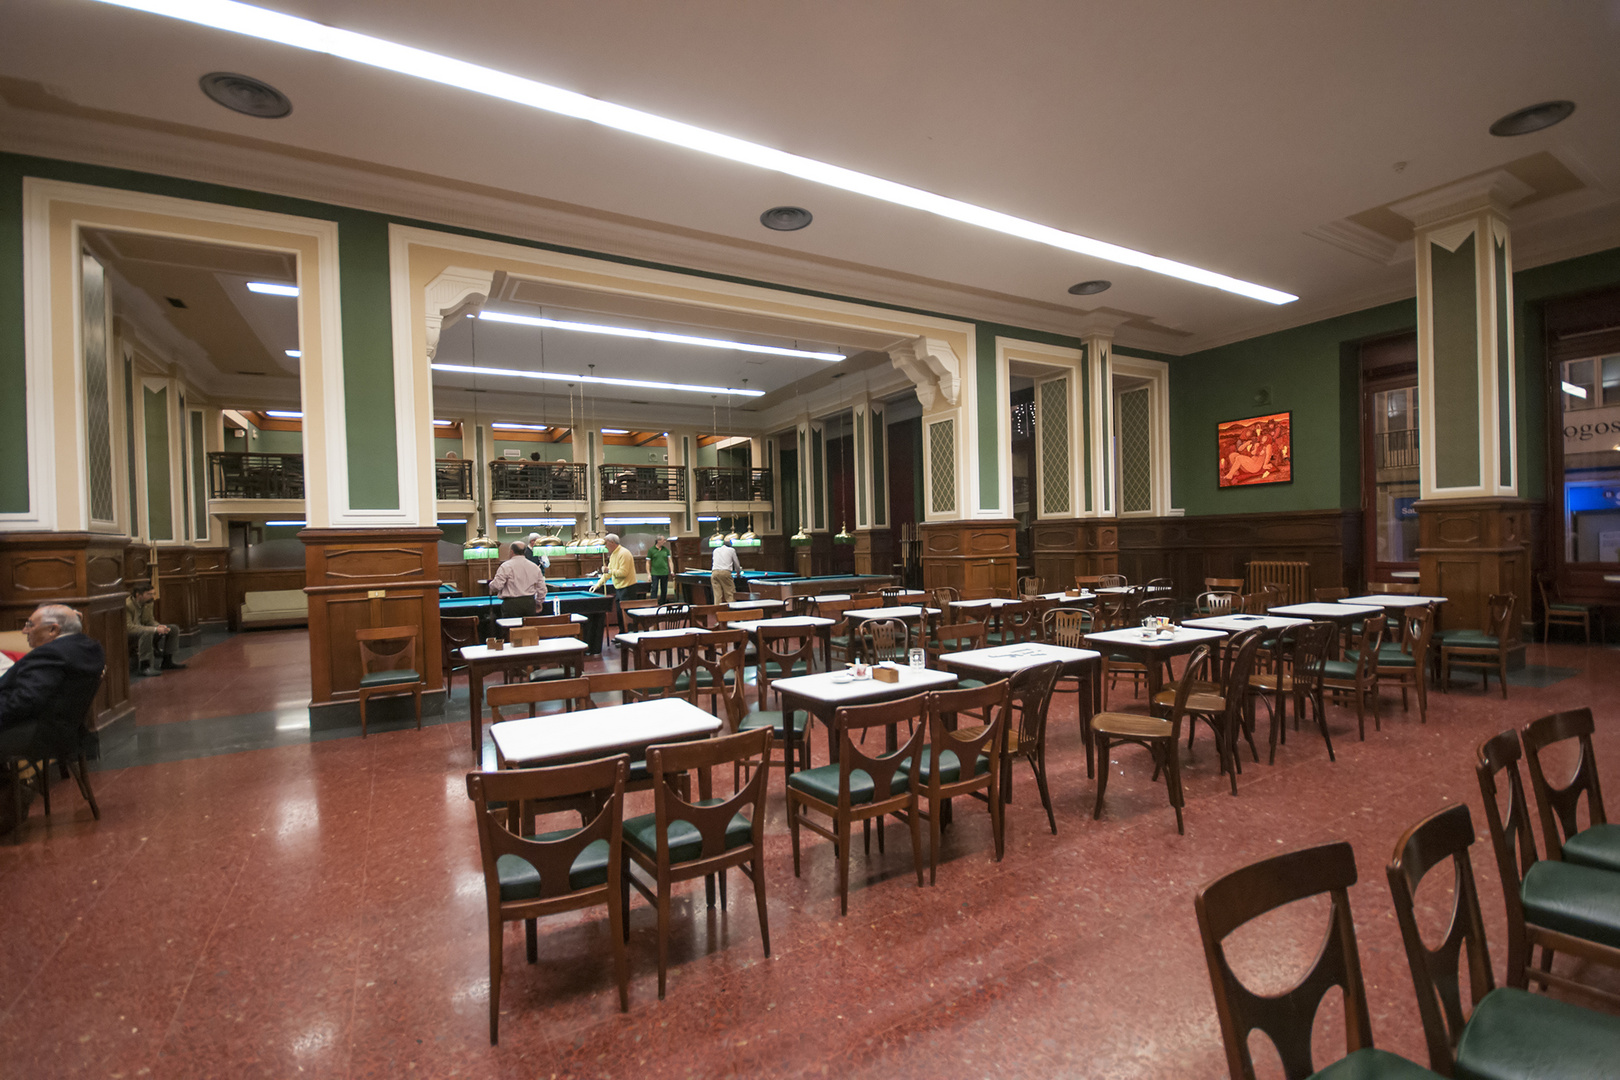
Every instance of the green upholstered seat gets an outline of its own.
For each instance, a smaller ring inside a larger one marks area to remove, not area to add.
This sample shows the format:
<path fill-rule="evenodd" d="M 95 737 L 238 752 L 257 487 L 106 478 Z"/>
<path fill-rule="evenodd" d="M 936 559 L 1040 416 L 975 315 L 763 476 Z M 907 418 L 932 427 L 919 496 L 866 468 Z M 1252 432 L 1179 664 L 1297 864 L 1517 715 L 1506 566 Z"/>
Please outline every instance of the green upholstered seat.
<path fill-rule="evenodd" d="M 743 716 L 738 729 L 743 731 L 770 728 L 781 738 L 785 731 L 783 715 L 781 711 L 753 709 Z M 807 728 L 809 721 L 809 714 L 801 710 L 794 710 L 793 728 L 796 733 L 802 734 Z"/>
<path fill-rule="evenodd" d="M 831 764 L 792 773 L 788 779 L 788 785 L 827 804 L 837 805 L 839 798 L 840 765 Z M 875 786 L 869 773 L 856 768 L 850 775 L 850 800 L 852 805 L 862 805 L 874 801 Z M 904 762 L 894 776 L 891 787 L 891 794 L 905 793 L 910 782 Z"/>
<path fill-rule="evenodd" d="M 676 676 L 674 683 L 674 690 L 678 693 L 685 692 L 691 684 L 693 672 L 683 672 Z M 705 669 L 699 669 L 695 672 L 697 685 L 701 688 L 708 688 L 713 686 L 714 682 L 713 673 Z"/>
<path fill-rule="evenodd" d="M 947 750 L 943 752 L 940 765 L 941 782 L 947 784 L 955 782 L 960 778 L 959 762 L 954 751 Z M 925 748 L 922 753 L 920 764 L 920 781 L 925 783 L 930 779 L 932 769 L 931 748 Z M 979 754 L 975 763 L 974 775 L 983 775 L 989 772 L 989 760 L 987 755 Z"/>
<path fill-rule="evenodd" d="M 670 858 L 672 863 L 684 862 L 698 857 L 702 851 L 701 837 L 696 828 L 685 821 L 676 820 L 670 823 Z M 656 856 L 658 832 L 655 814 L 648 814 L 625 820 L 623 827 L 625 842 L 652 856 Z M 727 850 L 747 845 L 751 841 L 752 831 L 751 823 L 745 814 L 737 813 L 728 824 L 725 836 L 725 845 Z M 716 805 L 725 800 L 708 799 L 695 804 L 702 806 Z"/>
<path fill-rule="evenodd" d="M 1500 643 L 1495 636 L 1476 630 L 1450 630 L 1433 633 L 1431 640 L 1445 645 L 1495 649 Z"/>
<path fill-rule="evenodd" d="M 520 856 L 508 854 L 499 856 L 496 864 L 501 901 L 512 901 L 538 898 L 540 894 L 540 875 L 534 866 Z M 579 854 L 570 868 L 569 877 L 569 888 L 575 890 L 606 883 L 609 845 L 606 839 L 599 839 L 587 845 Z M 580 830 L 562 830 L 530 836 L 525 839 L 540 841 L 561 840 L 575 834 Z"/>
<path fill-rule="evenodd" d="M 1330 660 L 1324 662 L 1323 669 L 1324 677 L 1337 680 L 1352 680 L 1356 677 L 1358 662 L 1354 660 Z"/>
<path fill-rule="evenodd" d="M 1475 1008 L 1457 1044 L 1455 1074 L 1458 1080 L 1513 1080 L 1613 1076 L 1620 1060 L 1620 1018 L 1519 989 L 1503 987 L 1491 991 Z"/>
<path fill-rule="evenodd" d="M 406 684 L 420 681 L 421 677 L 417 672 L 411 669 L 396 669 L 385 671 L 373 672 L 362 675 L 359 684 L 360 688 L 369 688 L 400 684 Z"/>
<path fill-rule="evenodd" d="M 1107 657 L 1109 663 L 1123 664 L 1124 663 L 1140 663 L 1140 660 L 1136 657 L 1124 654 L 1112 654 Z"/>
<path fill-rule="evenodd" d="M 1620 824 L 1601 824 L 1592 826 L 1572 836 L 1564 845 L 1564 857 L 1567 862 L 1613 872 L 1620 872 Z"/>
<path fill-rule="evenodd" d="M 1385 644 L 1380 647 L 1377 656 L 1378 666 L 1386 668 L 1412 667 L 1414 663 L 1412 655 L 1402 652 L 1399 645 Z M 1345 655 L 1348 660 L 1354 661 L 1358 658 L 1359 654 L 1356 650 L 1347 650 Z"/>
<path fill-rule="evenodd" d="M 969 677 L 959 677 L 957 683 L 951 688 L 956 689 L 972 689 L 981 688 L 989 684 L 981 680 Z"/>
<path fill-rule="evenodd" d="M 627 783 L 649 780 L 651 775 L 646 759 L 631 761 L 627 777 Z"/>
<path fill-rule="evenodd" d="M 562 668 L 546 668 L 534 670 L 529 677 L 531 682 L 555 681 L 573 677 L 572 673 Z"/>
<path fill-rule="evenodd" d="M 1540 860 L 1523 877 L 1521 896 L 1527 922 L 1620 949 L 1620 888 L 1613 874 L 1587 866 L 1551 860 Z"/>
<path fill-rule="evenodd" d="M 1431 1080 L 1439 1075 L 1398 1055 L 1370 1047 L 1356 1051 L 1312 1074 L 1309 1080 Z"/>
<path fill-rule="evenodd" d="M 789 671 L 784 674 L 782 664 L 776 662 L 768 661 L 764 664 L 765 673 L 769 680 L 774 680 L 805 675 L 809 673 L 809 664 L 803 660 L 792 663 Z"/>
<path fill-rule="evenodd" d="M 1552 603 L 1547 605 L 1547 609 L 1553 611 L 1580 613 L 1584 613 L 1590 610 L 1590 606 L 1588 605 L 1565 603 Z"/>

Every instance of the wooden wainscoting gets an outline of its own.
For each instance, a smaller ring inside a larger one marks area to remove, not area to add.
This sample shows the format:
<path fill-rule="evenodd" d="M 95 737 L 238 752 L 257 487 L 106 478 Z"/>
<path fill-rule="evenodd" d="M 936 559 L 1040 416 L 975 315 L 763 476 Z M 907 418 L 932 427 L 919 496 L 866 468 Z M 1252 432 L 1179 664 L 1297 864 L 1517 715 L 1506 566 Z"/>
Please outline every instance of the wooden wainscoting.
<path fill-rule="evenodd" d="M 197 580 L 197 617 L 200 624 L 218 626 L 228 624 L 230 620 L 229 593 L 228 584 L 230 551 L 226 548 L 220 547 L 196 548 L 194 556 Z"/>
<path fill-rule="evenodd" d="M 1415 505 L 1419 518 L 1418 550 L 1421 593 L 1446 597 L 1448 602 L 1438 607 L 1437 626 L 1443 629 L 1485 629 L 1489 595 L 1509 592 L 1518 599 L 1518 618 L 1522 623 L 1530 606 L 1533 537 L 1531 504 L 1521 499 L 1481 498 L 1420 500 Z"/>
<path fill-rule="evenodd" d="M 892 532 L 889 528 L 888 529 L 859 530 L 855 533 L 854 556 L 854 571 L 859 574 L 889 575 L 895 573 L 896 549 Z"/>
<path fill-rule="evenodd" d="M 298 569 L 256 569 L 244 570 L 232 568 L 227 573 L 225 583 L 227 617 L 229 629 L 234 632 L 242 630 L 241 613 L 245 594 L 251 592 L 296 590 L 305 588 L 306 570 Z"/>
<path fill-rule="evenodd" d="M 928 522 L 919 526 L 922 540 L 923 579 L 925 588 L 951 586 L 963 591 L 992 590 L 1001 595 L 1010 595 L 1017 582 L 1016 523 L 1010 520 Z"/>
<path fill-rule="evenodd" d="M 158 575 L 158 596 L 154 611 L 159 621 L 180 628 L 182 645 L 188 646 L 194 643 L 199 627 L 199 588 L 195 548 L 189 545 L 161 545 L 153 548 Z"/>
<path fill-rule="evenodd" d="M 442 708 L 442 672 L 438 599 L 439 571 L 437 542 L 441 534 L 436 527 L 356 529 L 305 529 L 298 535 L 305 545 L 306 559 L 304 589 L 309 598 L 312 722 L 323 708 L 340 704 L 352 709 L 361 672 L 356 630 L 401 625 L 419 628 L 418 670 L 423 671 L 436 707 Z"/>
<path fill-rule="evenodd" d="M 94 724 L 98 731 L 134 714 L 129 693 L 128 642 L 125 624 L 125 557 L 129 542 L 125 536 L 84 533 L 0 533 L 0 629 L 19 630 L 33 610 L 43 604 L 64 604 L 79 610 L 84 620 L 84 632 L 101 643 L 107 655 L 107 673 L 97 700 Z"/>
<path fill-rule="evenodd" d="M 1032 526 L 1032 572 L 1041 578 L 1048 589 L 1055 590 L 1071 584 L 1076 576 L 1118 573 L 1118 523 L 1113 519 L 1048 519 Z"/>

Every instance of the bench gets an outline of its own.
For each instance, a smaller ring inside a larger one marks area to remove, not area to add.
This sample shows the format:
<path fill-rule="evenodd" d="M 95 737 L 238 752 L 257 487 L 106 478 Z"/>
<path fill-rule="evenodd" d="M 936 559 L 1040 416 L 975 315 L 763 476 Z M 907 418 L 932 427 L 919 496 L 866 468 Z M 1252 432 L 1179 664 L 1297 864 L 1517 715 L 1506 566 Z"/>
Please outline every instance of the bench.
<path fill-rule="evenodd" d="M 248 592 L 244 593 L 239 619 L 240 629 L 300 626 L 308 626 L 308 602 L 306 594 L 300 589 Z"/>

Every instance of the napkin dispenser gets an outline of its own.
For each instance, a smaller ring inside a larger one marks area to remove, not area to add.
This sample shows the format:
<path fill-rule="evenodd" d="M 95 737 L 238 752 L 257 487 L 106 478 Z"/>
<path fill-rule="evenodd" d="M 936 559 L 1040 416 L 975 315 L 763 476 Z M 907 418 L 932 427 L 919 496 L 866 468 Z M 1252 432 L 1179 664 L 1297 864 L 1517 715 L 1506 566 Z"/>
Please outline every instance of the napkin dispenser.
<path fill-rule="evenodd" d="M 872 674 L 874 679 L 887 683 L 898 683 L 900 680 L 900 674 L 897 669 L 884 666 L 877 666 L 872 669 Z"/>

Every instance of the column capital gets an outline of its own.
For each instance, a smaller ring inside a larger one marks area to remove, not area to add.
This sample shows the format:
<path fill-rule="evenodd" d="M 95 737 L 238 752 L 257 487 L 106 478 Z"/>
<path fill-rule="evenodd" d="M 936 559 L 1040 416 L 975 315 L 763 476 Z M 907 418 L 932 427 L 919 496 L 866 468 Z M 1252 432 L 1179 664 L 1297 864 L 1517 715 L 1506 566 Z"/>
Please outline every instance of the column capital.
<path fill-rule="evenodd" d="M 887 351 L 894 366 L 913 381 L 919 400 L 925 413 L 939 406 L 957 406 L 960 391 L 962 362 L 950 344 L 942 339 L 920 336 L 890 347 Z"/>
<path fill-rule="evenodd" d="M 1483 211 L 1493 212 L 1505 220 L 1511 207 L 1533 193 L 1533 189 L 1514 175 L 1500 169 L 1480 176 L 1473 177 L 1389 204 L 1389 209 L 1412 222 L 1417 233 L 1462 217 L 1471 217 Z"/>
<path fill-rule="evenodd" d="M 456 267 L 449 267 L 425 286 L 427 358 L 433 359 L 443 329 L 464 313 L 462 309 L 483 304 L 492 293 L 495 272 Z"/>

